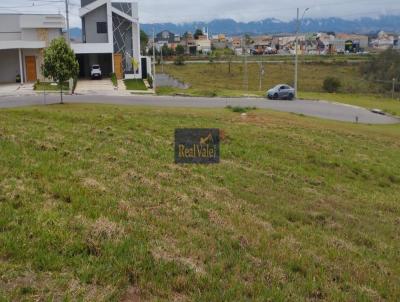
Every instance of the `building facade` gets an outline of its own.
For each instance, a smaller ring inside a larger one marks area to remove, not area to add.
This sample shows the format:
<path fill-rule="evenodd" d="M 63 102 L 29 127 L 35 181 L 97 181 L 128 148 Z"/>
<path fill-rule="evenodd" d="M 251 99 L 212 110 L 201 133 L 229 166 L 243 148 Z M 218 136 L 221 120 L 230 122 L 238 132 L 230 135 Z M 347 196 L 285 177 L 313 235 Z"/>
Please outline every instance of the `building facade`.
<path fill-rule="evenodd" d="M 82 22 L 82 43 L 73 43 L 71 46 L 77 56 L 80 66 L 80 76 L 87 77 L 90 75 L 90 67 L 95 64 L 99 64 L 105 76 L 114 72 L 119 79 L 140 78 L 147 76 L 147 65 L 146 58 L 142 58 L 140 54 L 140 30 L 138 12 L 138 4 L 129 0 L 81 0 L 81 7 L 79 12 Z"/>
<path fill-rule="evenodd" d="M 177 45 L 179 45 L 181 41 L 180 35 L 175 34 L 169 31 L 165 30 L 157 34 L 155 38 L 155 46 L 158 52 L 159 51 L 160 51 L 163 46 L 166 45 L 170 48 L 174 50 L 176 49 Z"/>
<path fill-rule="evenodd" d="M 62 30 L 65 26 L 65 20 L 63 16 L 58 14 L 54 15 L 48 14 L 0 14 L 1 21 L 0 34 L 0 82 L 15 82 L 19 79 L 22 84 L 26 82 L 33 82 L 44 79 L 41 73 L 41 66 L 43 63 L 43 52 L 53 39 L 63 36 Z"/>

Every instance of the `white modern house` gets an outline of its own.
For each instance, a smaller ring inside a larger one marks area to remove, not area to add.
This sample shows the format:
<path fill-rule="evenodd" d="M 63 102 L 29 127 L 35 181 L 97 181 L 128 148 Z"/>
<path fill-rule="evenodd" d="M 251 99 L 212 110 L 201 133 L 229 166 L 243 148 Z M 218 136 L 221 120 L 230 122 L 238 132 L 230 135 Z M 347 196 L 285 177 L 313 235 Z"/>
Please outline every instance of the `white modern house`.
<path fill-rule="evenodd" d="M 63 35 L 62 31 L 65 26 L 65 20 L 63 16 L 58 14 L 54 15 L 50 14 L 0 14 L 0 82 L 15 82 L 18 75 L 21 83 L 30 82 L 34 82 L 37 80 L 43 80 L 40 69 L 43 62 L 43 50 L 49 45 L 52 40 Z"/>
<path fill-rule="evenodd" d="M 80 76 L 85 77 L 90 76 L 90 69 L 91 65 L 96 64 L 100 65 L 104 75 L 114 72 L 119 79 L 123 78 L 128 79 L 146 77 L 150 70 L 151 65 L 146 58 L 142 58 L 140 54 L 140 30 L 138 12 L 138 4 L 129 0 L 81 0 L 81 7 L 79 12 L 82 22 L 82 43 L 72 43 L 71 46 L 77 56 L 80 66 Z"/>

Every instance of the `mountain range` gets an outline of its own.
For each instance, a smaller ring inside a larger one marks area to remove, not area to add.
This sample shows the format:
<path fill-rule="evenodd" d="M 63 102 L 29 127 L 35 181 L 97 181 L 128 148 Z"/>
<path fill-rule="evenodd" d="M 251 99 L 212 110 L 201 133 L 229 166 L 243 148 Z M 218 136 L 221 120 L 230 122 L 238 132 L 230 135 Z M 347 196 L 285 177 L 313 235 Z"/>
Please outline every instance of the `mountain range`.
<path fill-rule="evenodd" d="M 246 33 L 257 35 L 265 34 L 294 33 L 296 26 L 296 21 L 283 21 L 273 18 L 270 18 L 259 21 L 245 22 L 238 22 L 232 19 L 219 19 L 208 22 L 190 22 L 177 24 L 171 23 L 141 24 L 141 28 L 148 34 L 151 35 L 154 29 L 156 33 L 166 29 L 177 34 L 182 34 L 188 31 L 193 32 L 199 28 L 207 27 L 211 34 L 223 33 L 229 35 L 238 35 Z M 373 34 L 379 31 L 394 32 L 400 33 L 400 16 L 392 15 L 388 15 L 375 18 L 366 17 L 353 20 L 348 20 L 334 17 L 317 19 L 305 19 L 302 24 L 301 29 L 302 32 L 333 32 L 352 33 Z M 74 37 L 80 37 L 80 28 L 71 28 L 71 35 Z"/>

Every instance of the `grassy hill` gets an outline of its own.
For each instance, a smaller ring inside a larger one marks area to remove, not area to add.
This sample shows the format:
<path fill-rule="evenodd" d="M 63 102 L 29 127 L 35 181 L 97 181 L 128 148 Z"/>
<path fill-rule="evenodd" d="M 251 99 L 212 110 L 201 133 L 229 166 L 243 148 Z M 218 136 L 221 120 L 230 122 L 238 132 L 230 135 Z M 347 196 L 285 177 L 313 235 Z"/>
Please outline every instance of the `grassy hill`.
<path fill-rule="evenodd" d="M 294 115 L 257 110 L 245 116 L 225 110 L 155 109 L 85 105 L 57 105 L 48 107 L 0 110 L 0 301 L 62 300 L 101 301 L 337 301 L 395 301 L 400 299 L 400 177 L 399 166 L 400 126 L 370 126 L 331 122 Z M 176 127 L 219 127 L 222 132 L 222 163 L 214 166 L 186 166 L 173 164 L 173 134 Z"/>

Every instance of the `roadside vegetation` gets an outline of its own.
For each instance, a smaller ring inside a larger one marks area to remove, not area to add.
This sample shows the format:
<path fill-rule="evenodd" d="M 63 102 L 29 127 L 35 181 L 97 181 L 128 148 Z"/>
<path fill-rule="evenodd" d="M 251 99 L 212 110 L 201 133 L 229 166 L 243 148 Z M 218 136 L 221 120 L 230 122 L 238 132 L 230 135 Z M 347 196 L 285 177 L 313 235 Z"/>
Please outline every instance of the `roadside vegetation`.
<path fill-rule="evenodd" d="M 400 178 L 399 165 L 400 130 L 398 125 L 376 126 L 341 123 L 261 110 L 249 111 L 245 115 L 225 109 L 151 109 L 117 106 L 67 105 L 0 110 L 0 301 L 7 301 L 192 301 L 398 301 L 400 297 L 400 203 Z M 222 164 L 210 166 L 173 165 L 173 134 L 176 127 L 215 127 L 221 129 L 222 149 Z"/>
<path fill-rule="evenodd" d="M 147 88 L 142 79 L 127 79 L 129 80 L 124 80 L 125 85 L 127 90 L 132 90 L 143 91 L 147 90 Z"/>
<path fill-rule="evenodd" d="M 115 73 L 111 73 L 110 78 L 112 83 L 114 87 L 118 87 L 118 81 Z"/>
<path fill-rule="evenodd" d="M 60 84 L 56 83 L 48 82 L 43 82 L 37 81 L 34 85 L 34 90 L 39 91 L 55 91 L 59 92 L 61 89 Z M 63 91 L 68 91 L 69 89 L 69 84 L 68 82 L 64 82 L 62 88 Z"/>
<path fill-rule="evenodd" d="M 341 93 L 328 93 L 300 92 L 299 97 L 304 99 L 319 100 L 324 100 L 337 102 L 361 107 L 369 109 L 380 109 L 387 113 L 392 114 L 390 115 L 400 116 L 400 99 L 393 99 L 389 97 L 385 96 L 381 96 L 372 94 L 363 94 L 355 93 L 357 94 Z"/>

